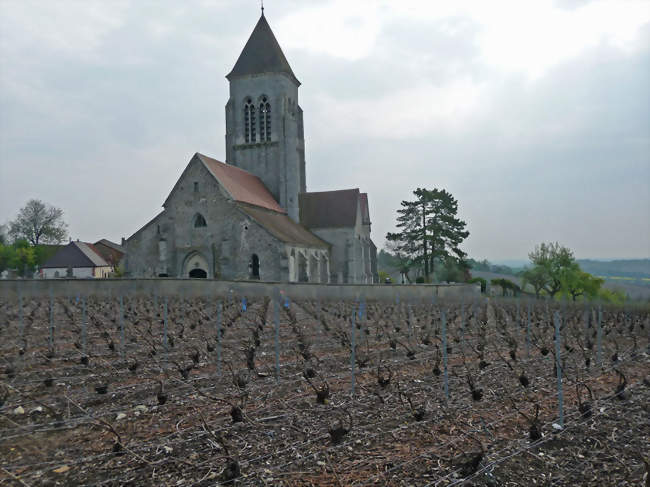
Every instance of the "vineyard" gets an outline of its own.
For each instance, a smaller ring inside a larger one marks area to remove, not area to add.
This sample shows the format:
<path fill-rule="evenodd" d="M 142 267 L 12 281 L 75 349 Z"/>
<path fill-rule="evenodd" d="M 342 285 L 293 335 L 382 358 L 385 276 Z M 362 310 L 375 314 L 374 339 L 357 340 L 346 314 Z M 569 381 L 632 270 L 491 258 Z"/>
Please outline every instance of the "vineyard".
<path fill-rule="evenodd" d="M 650 443 L 650 313 L 645 309 L 477 298 L 471 301 L 393 302 L 293 301 L 281 295 L 256 300 L 236 295 L 203 297 L 134 295 L 0 298 L 0 485 L 78 485 L 389 486 L 640 485 L 648 474 Z"/>

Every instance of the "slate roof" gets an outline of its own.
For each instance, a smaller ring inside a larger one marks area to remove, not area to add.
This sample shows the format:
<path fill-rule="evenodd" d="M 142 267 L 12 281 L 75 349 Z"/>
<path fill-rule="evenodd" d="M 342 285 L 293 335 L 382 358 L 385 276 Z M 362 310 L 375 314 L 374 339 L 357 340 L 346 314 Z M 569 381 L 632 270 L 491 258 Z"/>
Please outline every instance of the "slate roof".
<path fill-rule="evenodd" d="M 101 256 L 92 244 L 77 241 L 73 241 L 61 249 L 41 266 L 43 268 L 66 268 L 70 267 L 74 268 L 85 267 L 105 267 L 109 265 Z"/>
<path fill-rule="evenodd" d="M 308 228 L 322 228 L 345 227 L 355 226 L 360 195 L 359 188 L 354 189 L 320 192 L 301 193 L 299 196 L 300 220 L 301 224 Z"/>
<path fill-rule="evenodd" d="M 285 73 L 296 83 L 300 85 L 291 68 L 263 13 L 244 47 L 232 71 L 225 77 L 229 80 L 236 77 L 255 74 L 268 73 Z"/>
<path fill-rule="evenodd" d="M 246 171 L 231 165 L 226 164 L 201 154 L 197 153 L 196 155 L 213 175 L 222 185 L 235 201 L 257 206 L 280 213 L 287 213 L 277 202 L 260 179 L 256 176 Z"/>
<path fill-rule="evenodd" d="M 292 220 L 287 215 L 254 207 L 243 205 L 238 205 L 240 209 L 268 231 L 275 237 L 281 241 L 288 243 L 303 245 L 309 247 L 317 247 L 326 249 L 331 246 L 310 232 L 301 225 L 296 223 Z"/>

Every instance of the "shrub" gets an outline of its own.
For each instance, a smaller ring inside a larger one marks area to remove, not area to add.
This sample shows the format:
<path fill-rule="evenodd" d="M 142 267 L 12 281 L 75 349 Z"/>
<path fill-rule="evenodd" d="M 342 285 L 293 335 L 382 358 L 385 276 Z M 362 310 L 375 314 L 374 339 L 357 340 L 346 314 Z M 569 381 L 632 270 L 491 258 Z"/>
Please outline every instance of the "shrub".
<path fill-rule="evenodd" d="M 383 271 L 378 271 L 379 284 L 380 283 L 385 283 L 392 282 L 392 280 L 390 276 L 387 272 Z"/>
<path fill-rule="evenodd" d="M 469 283 L 480 283 L 481 289 L 481 293 L 485 293 L 487 288 L 487 281 L 483 278 L 479 277 L 475 277 L 467 281 Z"/>
<path fill-rule="evenodd" d="M 506 296 L 508 290 L 511 290 L 515 296 L 521 292 L 521 288 L 515 283 L 507 279 L 499 278 L 497 279 L 492 279 L 491 282 L 492 285 L 499 286 L 502 288 L 503 296 Z"/>

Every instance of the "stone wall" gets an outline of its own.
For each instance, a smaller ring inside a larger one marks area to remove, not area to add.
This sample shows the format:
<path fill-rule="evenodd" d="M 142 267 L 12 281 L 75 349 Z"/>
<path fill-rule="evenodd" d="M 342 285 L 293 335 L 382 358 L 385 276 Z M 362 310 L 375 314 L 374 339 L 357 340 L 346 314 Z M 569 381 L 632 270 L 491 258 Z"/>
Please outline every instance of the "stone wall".
<path fill-rule="evenodd" d="M 314 228 L 309 230 L 332 246 L 330 268 L 330 283 L 372 283 L 375 277 L 372 270 L 376 268 L 376 251 L 368 238 L 358 233 L 354 227 L 341 227 L 337 228 Z"/>
<path fill-rule="evenodd" d="M 19 292 L 25 297 L 48 295 L 70 297 L 81 295 L 117 296 L 122 295 L 153 295 L 162 296 L 169 295 L 225 297 L 231 295 L 254 297 L 271 296 L 280 291 L 293 300 L 309 299 L 332 300 L 354 300 L 362 297 L 369 301 L 395 302 L 398 298 L 401 301 L 425 301 L 435 299 L 475 299 L 480 297 L 480 285 L 468 284 L 433 285 L 330 285 L 299 283 L 274 283 L 208 280 L 200 279 L 115 279 L 79 280 L 71 279 L 39 280 L 0 280 L 0 295 L 14 300 Z"/>
<path fill-rule="evenodd" d="M 193 158 L 165 203 L 165 211 L 126 241 L 126 271 L 130 277 L 155 277 L 163 273 L 170 277 L 187 277 L 188 258 L 194 263 L 205 261 L 208 278 L 247 279 L 250 274 L 249 264 L 253 254 L 257 254 L 260 260 L 260 279 L 270 281 L 288 279 L 287 270 L 281 266 L 285 246 L 263 228 L 238 209 L 237 205 L 226 197 L 221 187 L 197 157 Z M 194 227 L 195 216 L 200 213 L 206 221 L 206 227 Z"/>

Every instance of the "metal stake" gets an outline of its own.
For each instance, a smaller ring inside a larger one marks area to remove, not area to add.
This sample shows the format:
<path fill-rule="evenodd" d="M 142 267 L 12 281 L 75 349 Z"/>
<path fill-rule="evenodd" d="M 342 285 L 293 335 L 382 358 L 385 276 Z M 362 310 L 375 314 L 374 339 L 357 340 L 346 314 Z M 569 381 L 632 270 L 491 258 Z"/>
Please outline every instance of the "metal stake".
<path fill-rule="evenodd" d="M 441 311 L 442 334 L 443 360 L 443 367 L 444 387 L 444 391 L 447 402 L 450 398 L 449 394 L 448 375 L 448 368 L 447 345 L 447 339 L 446 318 L 446 314 L 444 310 Z"/>
<path fill-rule="evenodd" d="M 54 305 L 52 291 L 50 287 L 50 293 L 49 320 L 49 349 L 52 353 L 54 349 L 54 324 L 53 317 Z"/>
<path fill-rule="evenodd" d="M 18 300 L 19 298 L 19 334 L 21 342 L 21 346 L 23 342 L 24 332 L 24 320 L 23 301 L 22 294 L 19 290 Z"/>
<path fill-rule="evenodd" d="M 602 366 L 602 329 L 601 325 L 602 321 L 602 308 L 600 304 L 598 309 L 597 328 L 597 363 L 599 367 Z"/>
<path fill-rule="evenodd" d="M 120 295 L 119 302 L 119 309 L 120 331 L 120 344 L 122 359 L 123 361 L 125 358 L 125 341 L 124 318 L 124 310 L 123 297 L 124 296 Z"/>
<path fill-rule="evenodd" d="M 168 338 L 167 334 L 168 328 L 168 298 L 166 295 L 164 300 L 163 315 L 163 347 L 166 355 L 165 359 L 167 359 L 168 349 Z"/>
<path fill-rule="evenodd" d="M 530 334 L 531 320 L 531 302 L 529 298 L 527 305 L 527 316 L 526 339 L 526 357 L 528 360 L 530 353 L 530 342 L 531 342 L 530 338 L 531 332 Z"/>
<path fill-rule="evenodd" d="M 221 364 L 221 339 L 222 331 L 221 333 L 222 310 L 223 306 L 221 301 L 217 301 L 217 317 L 216 321 L 217 339 L 217 375 L 220 377 L 222 373 Z"/>
<path fill-rule="evenodd" d="M 355 393 L 355 365 L 356 333 L 355 320 L 356 314 L 353 309 L 351 324 L 351 336 L 350 340 L 351 346 L 351 357 L 350 361 L 351 371 L 351 394 L 354 395 Z"/>
<path fill-rule="evenodd" d="M 276 296 L 273 300 L 274 306 L 274 315 L 275 337 L 274 336 L 275 344 L 275 359 L 276 379 L 276 383 L 279 383 L 280 373 L 280 347 L 279 336 L 280 324 L 279 320 L 280 300 L 280 296 Z"/>
<path fill-rule="evenodd" d="M 562 373 L 560 356 L 561 352 L 561 344 L 560 325 L 561 319 L 559 311 L 556 311 L 554 315 L 555 329 L 555 342 L 557 382 L 559 417 L 559 423 L 561 427 L 564 427 L 563 401 Z"/>
<path fill-rule="evenodd" d="M 82 298 L 82 326 L 81 330 L 82 350 L 83 355 L 86 356 L 87 354 L 87 317 L 86 298 L 84 295 Z"/>

